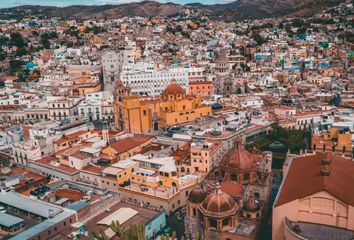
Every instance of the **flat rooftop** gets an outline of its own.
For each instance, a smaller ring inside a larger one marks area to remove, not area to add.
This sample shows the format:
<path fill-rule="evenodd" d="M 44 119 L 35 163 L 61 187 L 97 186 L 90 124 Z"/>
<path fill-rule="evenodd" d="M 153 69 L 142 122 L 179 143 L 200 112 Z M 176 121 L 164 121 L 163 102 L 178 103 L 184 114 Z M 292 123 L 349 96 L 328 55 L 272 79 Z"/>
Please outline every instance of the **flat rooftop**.
<path fill-rule="evenodd" d="M 18 240 L 29 239 L 38 234 L 42 232 L 56 224 L 72 216 L 73 222 L 77 221 L 76 220 L 76 211 L 64 208 L 57 207 L 45 202 L 35 199 L 30 198 L 14 192 L 6 192 L 2 191 L 4 192 L 0 192 L 0 203 L 10 206 L 14 208 L 20 209 L 45 218 L 45 219 L 40 222 L 33 224 L 36 220 L 25 215 L 24 216 L 26 219 L 25 227 L 27 229 L 9 239 L 13 240 Z M 9 219 L 11 220 L 18 221 L 20 215 L 15 215 L 17 217 Z M 2 219 L 1 215 L 0 219 Z"/>
<path fill-rule="evenodd" d="M 128 219 L 122 225 L 123 228 L 129 228 L 130 225 L 135 224 L 143 224 L 143 225 L 147 223 L 152 219 L 160 214 L 161 212 L 156 211 L 149 209 L 140 207 L 126 203 L 122 202 L 117 203 L 117 204 L 110 208 L 110 211 L 104 211 L 95 217 L 85 224 L 85 226 L 88 230 L 90 232 L 95 231 L 93 232 L 97 232 L 99 231 L 99 227 L 98 223 L 103 220 L 110 216 L 120 209 L 128 208 L 134 211 L 139 212 Z"/>
<path fill-rule="evenodd" d="M 11 192 L 0 192 L 0 203 L 2 203 L 15 208 L 20 209 L 24 211 L 29 212 L 42 217 L 45 218 L 49 218 L 50 216 L 54 216 L 58 214 L 63 211 L 61 208 L 55 207 L 44 202 L 40 201 L 36 199 L 32 199 L 17 193 L 13 192 L 9 191 Z"/>
<path fill-rule="evenodd" d="M 0 226 L 3 226 L 8 228 L 18 224 L 24 222 L 24 220 L 18 217 L 16 217 L 6 213 L 0 213 Z"/>
<path fill-rule="evenodd" d="M 285 223 L 294 233 L 303 237 L 306 239 L 317 240 L 332 240 L 337 239 L 346 240 L 350 240 L 354 239 L 354 231 L 349 230 L 341 228 L 319 224 L 302 222 L 296 222 L 285 219 Z M 296 231 L 294 226 L 298 226 L 298 230 Z"/>

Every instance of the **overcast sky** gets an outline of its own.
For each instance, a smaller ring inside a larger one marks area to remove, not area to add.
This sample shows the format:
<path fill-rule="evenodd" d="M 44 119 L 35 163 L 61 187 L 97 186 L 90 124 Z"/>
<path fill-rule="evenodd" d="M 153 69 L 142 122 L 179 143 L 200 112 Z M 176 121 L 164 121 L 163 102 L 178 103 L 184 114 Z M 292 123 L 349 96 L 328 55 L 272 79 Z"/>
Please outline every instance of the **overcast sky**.
<path fill-rule="evenodd" d="M 32 4 L 30 5 L 36 5 L 59 6 L 78 5 L 80 4 L 91 5 L 114 4 L 118 4 L 132 2 L 135 0 L 5 0 L 0 0 L 0 8 L 14 7 L 15 6 Z M 223 3 L 231 2 L 234 0 L 157 0 L 160 2 L 172 2 L 182 4 L 199 2 L 204 4 L 208 4 Z M 140 0 L 136 0 L 134 1 L 136 2 Z"/>

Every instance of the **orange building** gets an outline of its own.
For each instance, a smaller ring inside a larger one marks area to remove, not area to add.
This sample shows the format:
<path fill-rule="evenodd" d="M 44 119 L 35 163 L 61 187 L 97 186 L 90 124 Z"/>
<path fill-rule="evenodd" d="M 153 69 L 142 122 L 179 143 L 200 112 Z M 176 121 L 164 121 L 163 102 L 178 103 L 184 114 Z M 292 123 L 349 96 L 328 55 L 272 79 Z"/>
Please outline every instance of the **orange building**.
<path fill-rule="evenodd" d="M 182 87 L 174 82 L 168 85 L 160 97 L 152 99 L 146 100 L 137 96 L 127 96 L 123 97 L 121 102 L 117 101 L 114 103 L 119 106 L 115 108 L 115 120 L 116 127 L 125 131 L 139 134 L 143 133 L 144 134 L 155 132 L 166 126 L 171 126 L 194 121 L 198 118 L 206 116 L 211 113 L 211 107 L 202 104 L 201 101 L 200 96 L 188 96 Z"/>
<path fill-rule="evenodd" d="M 152 141 L 153 137 L 149 136 L 141 135 L 135 135 L 135 136 L 124 138 L 112 143 L 101 151 L 101 158 L 105 160 L 109 161 L 112 163 L 128 158 L 141 151 L 143 147 L 148 145 Z"/>
<path fill-rule="evenodd" d="M 349 156 L 353 153 L 352 135 L 353 134 L 349 132 L 345 132 L 337 128 L 333 127 L 332 126 L 329 133 L 325 132 L 313 135 L 312 140 L 313 149 L 317 151 L 331 151 L 339 153 L 343 153 Z"/>
<path fill-rule="evenodd" d="M 212 82 L 210 81 L 205 81 L 201 82 L 190 82 L 189 85 L 189 93 L 192 95 L 198 95 L 202 97 L 207 97 L 211 95 L 212 93 Z"/>

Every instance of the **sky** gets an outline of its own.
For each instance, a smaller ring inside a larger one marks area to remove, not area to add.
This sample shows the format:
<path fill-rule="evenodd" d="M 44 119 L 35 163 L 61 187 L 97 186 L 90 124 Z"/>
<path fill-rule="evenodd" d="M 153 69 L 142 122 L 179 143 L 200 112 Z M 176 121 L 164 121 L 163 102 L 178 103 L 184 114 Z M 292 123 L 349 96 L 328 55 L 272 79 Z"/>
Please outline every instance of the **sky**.
<path fill-rule="evenodd" d="M 119 4 L 131 2 L 135 1 L 136 2 L 140 0 L 0 0 L 0 8 L 4 8 L 13 7 L 21 5 L 37 5 L 56 6 L 63 7 L 61 6 L 76 5 L 94 5 L 115 4 Z M 182 4 L 192 3 L 199 2 L 204 4 L 208 4 L 223 3 L 231 2 L 234 0 L 158 0 L 156 1 L 163 2 L 172 2 Z"/>

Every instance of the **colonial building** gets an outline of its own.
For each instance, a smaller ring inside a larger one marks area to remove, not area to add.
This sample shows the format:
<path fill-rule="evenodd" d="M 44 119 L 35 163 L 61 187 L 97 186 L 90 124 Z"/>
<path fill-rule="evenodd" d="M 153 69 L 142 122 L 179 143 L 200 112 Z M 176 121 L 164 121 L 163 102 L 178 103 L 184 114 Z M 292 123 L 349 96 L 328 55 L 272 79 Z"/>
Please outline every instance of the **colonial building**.
<path fill-rule="evenodd" d="M 214 70 L 215 78 L 213 82 L 213 88 L 214 94 L 222 94 L 227 95 L 236 93 L 240 94 L 245 92 L 245 85 L 241 84 L 240 84 L 236 81 L 235 74 L 231 69 L 230 67 L 229 60 L 227 56 L 225 51 L 222 51 L 216 55 L 215 61 L 215 65 Z"/>
<path fill-rule="evenodd" d="M 49 115 L 51 119 L 56 120 L 62 120 L 71 118 L 78 115 L 78 106 L 79 102 L 83 99 L 61 97 L 57 98 L 56 97 L 54 98 L 48 99 L 48 105 Z"/>
<path fill-rule="evenodd" d="M 271 174 L 270 176 L 272 155 L 269 151 L 262 154 L 251 153 L 246 150 L 237 143 L 236 147 L 230 150 L 221 161 L 220 168 L 217 170 L 205 180 L 201 187 L 197 187 L 189 193 L 187 204 L 187 214 L 185 220 L 186 232 L 187 238 L 194 238 L 198 232 L 203 239 L 206 230 L 210 239 L 257 239 L 261 220 L 267 213 L 271 187 Z M 222 183 L 220 185 L 219 179 Z M 219 180 L 216 180 L 218 176 Z"/>
<path fill-rule="evenodd" d="M 309 239 L 313 240 L 334 239 L 353 239 L 354 235 L 354 196 L 353 187 L 354 179 L 353 175 L 354 163 L 352 160 L 328 152 L 298 157 L 292 159 L 286 173 L 273 207 L 272 228 L 272 240 L 305 240 Z"/>
<path fill-rule="evenodd" d="M 119 103 L 118 112 L 116 107 L 115 117 L 121 124 L 116 125 L 116 127 L 128 132 L 137 133 L 151 133 L 160 131 L 163 127 L 176 125 L 188 122 L 192 122 L 201 117 L 208 116 L 211 112 L 211 108 L 202 104 L 199 96 L 188 96 L 183 88 L 174 81 L 168 86 L 167 86 L 160 97 L 146 100 L 135 95 L 133 96 L 123 97 L 122 102 Z"/>

